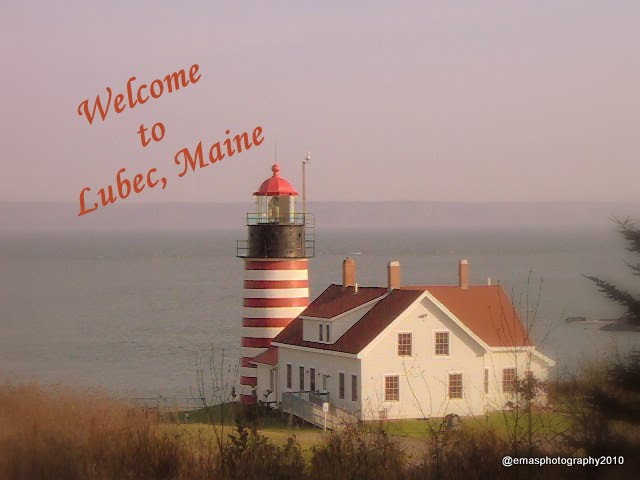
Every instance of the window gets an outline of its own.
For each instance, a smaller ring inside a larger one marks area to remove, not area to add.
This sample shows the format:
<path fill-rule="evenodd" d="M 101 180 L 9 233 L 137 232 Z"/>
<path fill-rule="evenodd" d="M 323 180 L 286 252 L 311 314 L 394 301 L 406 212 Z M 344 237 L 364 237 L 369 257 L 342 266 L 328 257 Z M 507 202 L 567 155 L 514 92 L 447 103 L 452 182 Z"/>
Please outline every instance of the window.
<path fill-rule="evenodd" d="M 319 341 L 323 342 L 323 325 L 321 324 L 319 324 Z"/>
<path fill-rule="evenodd" d="M 448 386 L 449 394 L 449 399 L 459 399 L 463 398 L 462 395 L 463 390 L 462 375 L 461 373 L 456 373 L 454 374 L 449 374 L 449 388 Z"/>
<path fill-rule="evenodd" d="M 330 342 L 330 327 L 327 323 L 327 325 L 325 325 L 326 337 L 326 341 L 329 342 Z"/>
<path fill-rule="evenodd" d="M 310 389 L 311 391 L 315 391 L 316 390 L 315 386 L 315 368 L 310 368 L 309 373 L 310 371 Z"/>
<path fill-rule="evenodd" d="M 435 332 L 435 355 L 448 356 L 449 354 L 449 332 Z"/>
<path fill-rule="evenodd" d="M 322 377 L 322 387 L 323 391 L 327 392 L 327 382 L 328 376 L 327 374 L 323 374 Z"/>
<path fill-rule="evenodd" d="M 490 369 L 486 368 L 484 370 L 484 393 L 487 394 L 489 393 L 489 370 Z"/>
<path fill-rule="evenodd" d="M 275 390 L 275 371 L 276 370 L 272 369 L 270 371 L 270 385 L 269 390 L 272 392 L 276 391 Z"/>
<path fill-rule="evenodd" d="M 304 391 L 305 389 L 305 385 L 304 387 L 305 381 L 304 383 L 305 378 L 304 371 L 304 366 L 299 366 L 299 389 L 300 391 Z"/>
<path fill-rule="evenodd" d="M 385 376 L 385 401 L 399 401 L 399 376 Z"/>
<path fill-rule="evenodd" d="M 526 381 L 524 386 L 526 389 L 527 395 L 535 395 L 535 391 L 536 387 L 534 374 L 532 370 L 527 370 L 526 373 Z"/>
<path fill-rule="evenodd" d="M 345 398 L 345 378 L 344 373 L 340 373 L 339 376 L 339 396 L 340 400 Z"/>
<path fill-rule="evenodd" d="M 398 333 L 398 356 L 405 356 L 409 357 L 412 356 L 412 333 Z"/>
<path fill-rule="evenodd" d="M 516 368 L 503 368 L 502 387 L 503 391 L 509 393 L 513 393 L 515 389 L 516 377 Z"/>
<path fill-rule="evenodd" d="M 357 375 L 352 375 L 351 378 L 351 400 L 355 402 L 356 401 L 358 400 L 358 379 Z"/>
<path fill-rule="evenodd" d="M 291 389 L 292 387 L 292 366 L 291 364 L 287 364 L 286 377 L 286 384 L 288 389 Z"/>

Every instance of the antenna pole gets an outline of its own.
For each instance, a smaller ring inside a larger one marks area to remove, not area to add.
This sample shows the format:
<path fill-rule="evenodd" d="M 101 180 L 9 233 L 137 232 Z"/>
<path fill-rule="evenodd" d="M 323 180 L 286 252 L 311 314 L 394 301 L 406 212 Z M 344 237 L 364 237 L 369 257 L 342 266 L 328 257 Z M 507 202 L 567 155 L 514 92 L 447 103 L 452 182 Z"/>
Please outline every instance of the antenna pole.
<path fill-rule="evenodd" d="M 307 152 L 307 156 L 305 158 L 302 163 L 302 176 L 303 184 L 302 188 L 303 198 L 303 216 L 306 215 L 306 173 L 305 175 L 306 165 L 311 162 L 311 157 L 310 152 Z"/>

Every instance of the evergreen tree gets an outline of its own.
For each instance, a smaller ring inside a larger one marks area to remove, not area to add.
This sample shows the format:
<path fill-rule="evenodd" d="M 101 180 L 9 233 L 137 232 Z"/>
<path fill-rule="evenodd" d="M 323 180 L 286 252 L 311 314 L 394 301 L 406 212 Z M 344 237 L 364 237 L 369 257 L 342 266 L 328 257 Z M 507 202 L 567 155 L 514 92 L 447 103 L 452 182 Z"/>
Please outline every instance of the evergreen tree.
<path fill-rule="evenodd" d="M 585 276 L 596 284 L 601 292 L 605 293 L 608 298 L 626 308 L 625 318 L 630 323 L 636 325 L 640 325 L 640 298 L 636 298 L 630 293 L 617 287 L 606 281 L 594 276 Z M 618 226 L 618 231 L 630 245 L 627 250 L 640 254 L 640 229 L 636 224 L 628 218 L 621 220 L 613 218 Z M 634 264 L 626 262 L 634 275 L 640 276 L 640 263 Z"/>

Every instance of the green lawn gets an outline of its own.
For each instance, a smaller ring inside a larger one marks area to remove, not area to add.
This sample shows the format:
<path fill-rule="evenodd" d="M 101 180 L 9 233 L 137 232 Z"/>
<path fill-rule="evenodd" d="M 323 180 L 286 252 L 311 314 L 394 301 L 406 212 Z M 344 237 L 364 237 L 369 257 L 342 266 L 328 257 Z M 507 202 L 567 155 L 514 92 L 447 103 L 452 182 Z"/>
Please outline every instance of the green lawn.
<path fill-rule="evenodd" d="M 290 420 L 289 415 L 285 414 L 280 411 L 265 407 L 255 407 L 255 417 L 243 415 L 243 408 L 238 402 L 232 403 L 224 404 L 193 410 L 189 412 L 181 412 L 167 416 L 168 422 L 195 424 L 214 424 L 235 427 L 238 418 L 246 418 L 247 427 L 255 422 L 258 430 L 266 430 L 276 432 L 284 432 L 319 431 L 316 427 L 301 421 L 294 417 Z"/>
<path fill-rule="evenodd" d="M 166 419 L 176 433 L 191 441 L 215 438 L 212 422 L 220 432 L 223 424 L 225 437 L 234 430 L 236 419 L 241 415 L 242 407 L 237 403 L 209 407 L 188 412 L 188 416 L 183 412 Z M 304 451 L 309 451 L 311 447 L 322 441 L 326 435 L 322 430 L 296 419 L 291 420 L 289 416 L 277 410 L 265 408 L 257 411 L 255 417 L 249 419 L 247 425 L 255 424 L 259 432 L 277 444 L 284 444 L 288 438 L 294 435 Z M 366 422 L 361 425 L 362 430 L 370 430 L 381 426 L 388 434 L 413 444 L 417 440 L 427 440 L 441 427 L 441 418 L 427 419 L 390 420 L 381 423 L 375 422 Z M 461 417 L 460 430 L 472 434 L 477 434 L 490 431 L 505 439 L 511 438 L 514 434 L 516 423 L 516 416 L 513 412 L 493 412 L 485 416 L 477 417 Z M 537 411 L 532 415 L 532 430 L 538 434 L 555 433 L 563 432 L 570 426 L 566 418 L 556 413 Z M 518 436 L 524 435 L 528 428 L 528 419 L 521 412 L 518 422 Z"/>
<path fill-rule="evenodd" d="M 492 412 L 486 416 L 474 417 L 461 417 L 461 428 L 463 432 L 478 433 L 485 431 L 491 431 L 503 438 L 509 437 L 516 428 L 516 416 L 514 412 L 506 411 L 504 412 Z M 428 419 L 393 420 L 384 422 L 383 427 L 389 435 L 414 438 L 427 438 L 440 428 L 442 419 L 438 418 Z M 538 411 L 533 413 L 531 427 L 532 431 L 540 433 L 559 433 L 565 431 L 570 425 L 566 418 L 556 413 Z M 529 427 L 528 418 L 521 412 L 517 422 L 519 432 L 525 432 Z"/>

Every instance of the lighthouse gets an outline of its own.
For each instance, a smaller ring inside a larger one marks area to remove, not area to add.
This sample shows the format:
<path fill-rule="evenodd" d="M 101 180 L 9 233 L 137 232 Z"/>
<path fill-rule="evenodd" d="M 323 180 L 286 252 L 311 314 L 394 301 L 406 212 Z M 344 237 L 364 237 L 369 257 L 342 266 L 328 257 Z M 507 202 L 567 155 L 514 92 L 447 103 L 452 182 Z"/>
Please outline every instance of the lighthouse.
<path fill-rule="evenodd" d="M 280 167 L 277 163 L 272 166 L 272 176 L 264 181 L 253 195 L 255 200 L 255 212 L 247 213 L 247 239 L 237 241 L 237 257 L 244 259 L 244 278 L 240 378 L 240 399 L 243 404 L 255 403 L 256 367 L 250 363 L 251 359 L 267 350 L 271 345 L 272 339 L 309 305 L 308 260 L 314 256 L 315 244 L 313 215 L 296 211 L 296 198 L 298 194 L 291 184 L 280 175 Z"/>

